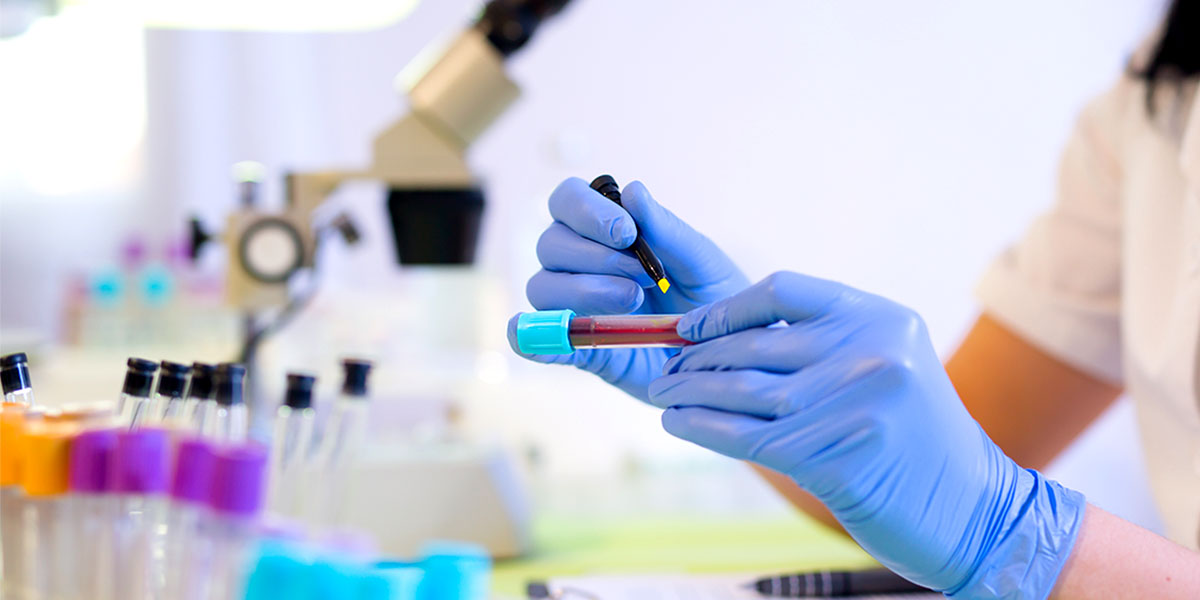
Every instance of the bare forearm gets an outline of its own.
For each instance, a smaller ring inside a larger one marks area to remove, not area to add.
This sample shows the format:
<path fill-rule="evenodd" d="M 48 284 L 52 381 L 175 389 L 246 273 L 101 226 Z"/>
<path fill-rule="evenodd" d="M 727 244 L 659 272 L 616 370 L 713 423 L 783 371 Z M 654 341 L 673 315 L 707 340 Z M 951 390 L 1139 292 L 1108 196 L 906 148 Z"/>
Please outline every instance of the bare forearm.
<path fill-rule="evenodd" d="M 1068 561 L 1059 577 L 1052 598 L 1064 600 L 1087 598 L 1128 598 L 1191 599 L 1200 598 L 1200 554 L 1195 553 L 1089 504 L 1080 533 Z"/>

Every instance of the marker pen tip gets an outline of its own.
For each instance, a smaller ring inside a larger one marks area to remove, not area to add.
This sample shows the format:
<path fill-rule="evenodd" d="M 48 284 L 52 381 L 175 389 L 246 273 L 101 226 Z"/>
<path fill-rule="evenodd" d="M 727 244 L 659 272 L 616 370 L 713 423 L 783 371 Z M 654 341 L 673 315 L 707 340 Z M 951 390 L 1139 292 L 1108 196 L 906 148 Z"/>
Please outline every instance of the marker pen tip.
<path fill-rule="evenodd" d="M 669 281 L 665 278 L 658 280 L 657 284 L 659 288 L 663 294 L 667 293 L 670 287 Z"/>

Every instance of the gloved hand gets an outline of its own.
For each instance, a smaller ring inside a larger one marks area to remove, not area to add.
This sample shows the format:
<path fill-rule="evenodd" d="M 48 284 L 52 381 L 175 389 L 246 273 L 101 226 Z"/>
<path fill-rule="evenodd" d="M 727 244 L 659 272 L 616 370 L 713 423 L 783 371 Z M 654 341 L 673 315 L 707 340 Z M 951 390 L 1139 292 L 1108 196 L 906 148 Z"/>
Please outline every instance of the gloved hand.
<path fill-rule="evenodd" d="M 1014 463 L 987 436 L 964 408 L 932 347 L 921 319 L 914 312 L 890 301 L 833 282 L 790 273 L 778 273 L 733 297 L 692 311 L 678 323 L 681 336 L 701 343 L 685 348 L 665 365 L 664 376 L 650 383 L 650 403 L 665 409 L 662 426 L 670 433 L 726 455 L 758 463 L 786 474 L 825 504 L 860 545 L 889 568 L 911 580 L 961 598 L 1043 598 L 1048 594 L 1074 543 L 1086 505 L 1083 496 Z"/>
<path fill-rule="evenodd" d="M 621 191 L 624 209 L 591 189 L 586 181 L 571 177 L 560 184 L 549 197 L 549 208 L 554 221 L 537 243 L 537 255 L 543 268 L 527 283 L 527 297 L 535 309 L 571 309 L 581 315 L 645 313 L 671 314 L 684 312 L 734 294 L 749 285 L 747 279 L 716 245 L 656 202 L 641 182 L 632 182 Z M 639 399 L 647 400 L 646 385 L 661 373 L 663 363 L 679 351 L 671 349 L 580 350 L 566 355 L 521 355 L 538 362 L 571 364 L 595 374 Z M 639 231 L 663 263 L 671 288 L 663 295 L 632 254 L 623 250 L 632 244 Z M 520 353 L 515 339 L 516 316 L 508 324 L 508 338 L 514 351 Z"/>

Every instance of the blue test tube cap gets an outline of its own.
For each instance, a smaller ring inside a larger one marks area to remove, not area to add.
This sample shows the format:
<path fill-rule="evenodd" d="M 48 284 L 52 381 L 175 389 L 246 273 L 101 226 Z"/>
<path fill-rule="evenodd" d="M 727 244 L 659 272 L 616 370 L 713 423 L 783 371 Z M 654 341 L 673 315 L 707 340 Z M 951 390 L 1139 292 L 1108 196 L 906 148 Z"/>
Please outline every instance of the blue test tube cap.
<path fill-rule="evenodd" d="M 569 341 L 569 322 L 575 315 L 574 311 L 566 309 L 529 312 L 519 314 L 516 331 L 518 348 L 523 354 L 571 354 L 574 350 Z"/>

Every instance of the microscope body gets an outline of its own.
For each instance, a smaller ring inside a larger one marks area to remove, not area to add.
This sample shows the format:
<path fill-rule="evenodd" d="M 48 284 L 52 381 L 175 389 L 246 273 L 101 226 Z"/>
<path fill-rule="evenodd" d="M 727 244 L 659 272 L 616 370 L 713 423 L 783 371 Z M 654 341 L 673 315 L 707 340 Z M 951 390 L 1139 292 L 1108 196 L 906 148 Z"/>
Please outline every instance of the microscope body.
<path fill-rule="evenodd" d="M 299 269 L 312 268 L 320 233 L 314 229 L 312 214 L 342 183 L 351 180 L 379 181 L 387 187 L 387 203 L 399 264 L 472 264 L 484 206 L 483 191 L 464 159 L 469 145 L 516 100 L 520 91 L 504 72 L 503 57 L 480 30 L 473 28 L 462 33 L 430 68 L 418 77 L 408 91 L 410 112 L 380 133 L 372 143 L 372 162 L 366 169 L 298 172 L 287 175 L 285 210 L 271 213 L 248 205 L 230 215 L 224 233 L 229 256 L 227 298 L 230 304 L 250 311 L 280 306 L 288 301 L 288 282 Z"/>

